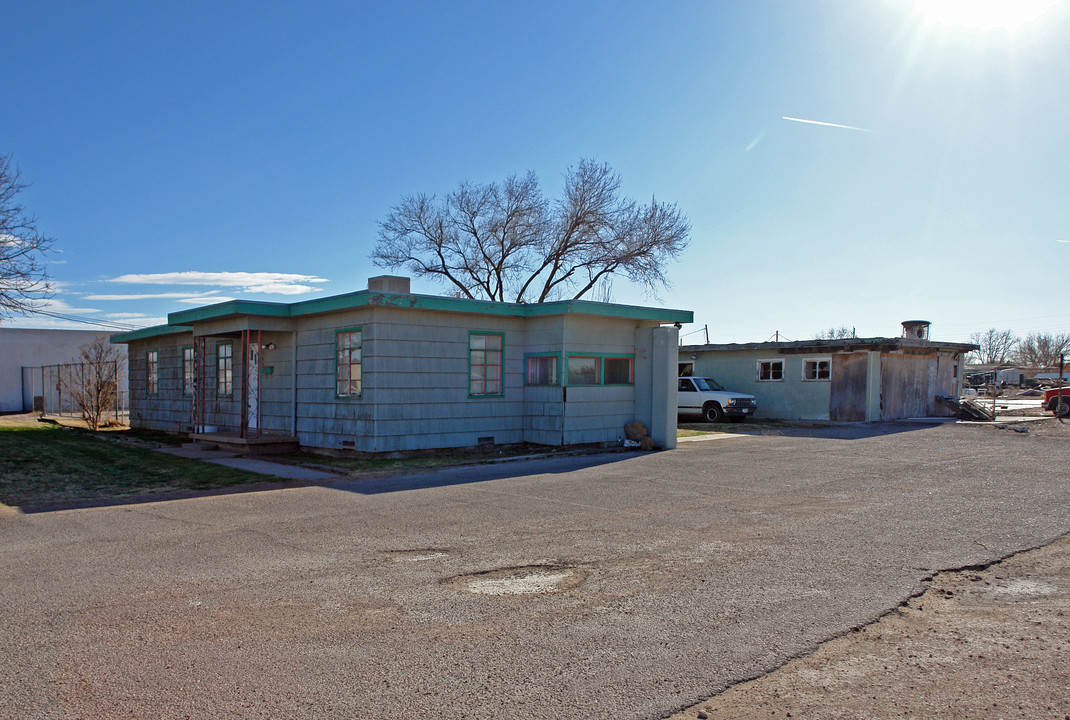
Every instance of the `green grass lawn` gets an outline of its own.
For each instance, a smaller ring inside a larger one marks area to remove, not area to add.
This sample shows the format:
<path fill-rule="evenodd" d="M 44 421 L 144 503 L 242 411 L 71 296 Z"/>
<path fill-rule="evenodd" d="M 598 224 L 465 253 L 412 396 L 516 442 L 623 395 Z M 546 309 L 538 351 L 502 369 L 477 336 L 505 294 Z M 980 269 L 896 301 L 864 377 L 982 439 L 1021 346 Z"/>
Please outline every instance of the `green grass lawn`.
<path fill-rule="evenodd" d="M 143 447 L 102 439 L 120 433 L 107 433 L 97 437 L 87 431 L 50 425 L 5 425 L 0 418 L 0 504 L 28 509 L 65 506 L 142 494 L 221 488 L 237 484 L 269 480 L 267 476 L 157 452 Z"/>

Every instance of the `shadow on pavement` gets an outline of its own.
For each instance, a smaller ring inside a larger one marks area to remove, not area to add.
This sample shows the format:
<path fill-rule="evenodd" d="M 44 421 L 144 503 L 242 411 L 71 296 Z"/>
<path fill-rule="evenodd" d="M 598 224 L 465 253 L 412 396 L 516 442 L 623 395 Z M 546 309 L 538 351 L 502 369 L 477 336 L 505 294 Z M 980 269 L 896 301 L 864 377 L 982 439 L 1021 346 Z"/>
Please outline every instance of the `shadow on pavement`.
<path fill-rule="evenodd" d="M 545 457 L 420 470 L 408 470 L 387 475 L 370 475 L 323 483 L 322 486 L 368 495 L 426 489 L 528 476 L 565 473 L 609 464 L 633 458 L 645 453 L 635 452 L 597 453 L 599 454 Z"/>
<path fill-rule="evenodd" d="M 191 489 L 116 497 L 92 498 L 60 504 L 19 506 L 16 511 L 25 514 L 131 505 L 308 487 L 321 487 L 367 495 L 419 490 L 495 480 L 505 478 L 564 473 L 626 460 L 645 453 L 620 451 L 549 457 L 522 458 L 478 464 L 374 472 L 324 480 L 292 480 L 280 479 L 201 490 Z"/>
<path fill-rule="evenodd" d="M 724 434 L 758 436 L 771 435 L 775 436 L 851 440 L 864 439 L 930 429 L 948 421 L 940 419 L 929 420 L 864 423 L 786 422 L 758 422 L 719 427 L 715 430 L 711 430 L 711 426 L 704 424 L 681 424 L 679 428 Z"/>

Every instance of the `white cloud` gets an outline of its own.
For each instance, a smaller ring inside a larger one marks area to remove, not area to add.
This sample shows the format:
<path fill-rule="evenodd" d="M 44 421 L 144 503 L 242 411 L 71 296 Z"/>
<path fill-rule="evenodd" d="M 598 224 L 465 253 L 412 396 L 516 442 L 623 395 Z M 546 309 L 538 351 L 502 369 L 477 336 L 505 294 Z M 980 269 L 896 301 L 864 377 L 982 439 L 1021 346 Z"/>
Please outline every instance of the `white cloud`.
<path fill-rule="evenodd" d="M 226 296 L 216 296 L 214 295 L 210 297 L 189 297 L 178 300 L 179 303 L 195 305 L 206 305 L 232 301 L 237 298 Z"/>
<path fill-rule="evenodd" d="M 125 313 L 108 313 L 104 315 L 104 317 L 117 319 L 121 319 L 144 318 L 149 317 L 144 313 L 136 313 L 129 312 Z"/>
<path fill-rule="evenodd" d="M 306 283 L 324 283 L 328 280 L 315 276 L 285 273 L 212 272 L 185 271 L 181 272 L 144 274 L 127 274 L 111 279 L 111 282 L 134 284 L 159 284 L 211 286 L 235 288 L 242 292 L 291 295 L 295 295 L 318 291 L 318 289 Z"/>
<path fill-rule="evenodd" d="M 144 317 L 138 319 L 130 324 L 136 325 L 140 327 L 151 327 L 161 325 L 165 325 L 169 322 L 166 317 Z"/>
<path fill-rule="evenodd" d="M 95 294 L 85 295 L 83 299 L 98 301 L 121 301 L 155 299 L 170 299 L 189 298 L 196 297 L 209 300 L 217 291 L 208 291 L 203 293 L 180 292 L 156 293 L 130 294 Z"/>
<path fill-rule="evenodd" d="M 41 301 L 38 305 L 40 308 L 50 312 L 70 314 L 76 314 L 97 313 L 101 310 L 97 308 L 88 308 L 71 306 L 66 301 L 54 297 L 49 299 Z"/>

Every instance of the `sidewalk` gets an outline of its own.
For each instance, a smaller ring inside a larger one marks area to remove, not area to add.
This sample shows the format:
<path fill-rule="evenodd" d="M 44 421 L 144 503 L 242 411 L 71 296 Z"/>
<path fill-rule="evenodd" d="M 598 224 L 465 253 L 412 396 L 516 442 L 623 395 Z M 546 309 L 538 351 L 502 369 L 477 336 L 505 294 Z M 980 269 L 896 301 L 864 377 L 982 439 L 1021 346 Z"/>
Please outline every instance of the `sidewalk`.
<path fill-rule="evenodd" d="M 262 458 L 239 457 L 234 453 L 197 445 L 187 444 L 181 447 L 166 447 L 156 448 L 156 451 L 177 456 L 200 460 L 237 469 L 294 480 L 309 481 L 332 480 L 345 475 L 341 472 L 336 473 L 295 465 L 277 462 Z"/>

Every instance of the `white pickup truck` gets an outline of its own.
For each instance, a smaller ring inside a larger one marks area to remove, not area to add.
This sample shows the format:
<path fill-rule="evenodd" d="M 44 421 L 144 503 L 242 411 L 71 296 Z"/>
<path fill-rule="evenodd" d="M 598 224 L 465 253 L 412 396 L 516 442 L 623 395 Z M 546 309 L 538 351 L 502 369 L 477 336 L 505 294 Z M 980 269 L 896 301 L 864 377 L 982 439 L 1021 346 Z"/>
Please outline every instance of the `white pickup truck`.
<path fill-rule="evenodd" d="M 742 422 L 756 411 L 757 405 L 755 397 L 751 395 L 727 391 L 712 378 L 696 377 L 680 377 L 678 391 L 678 415 L 701 415 L 706 422 L 721 422 L 726 416 L 733 422 Z"/>

